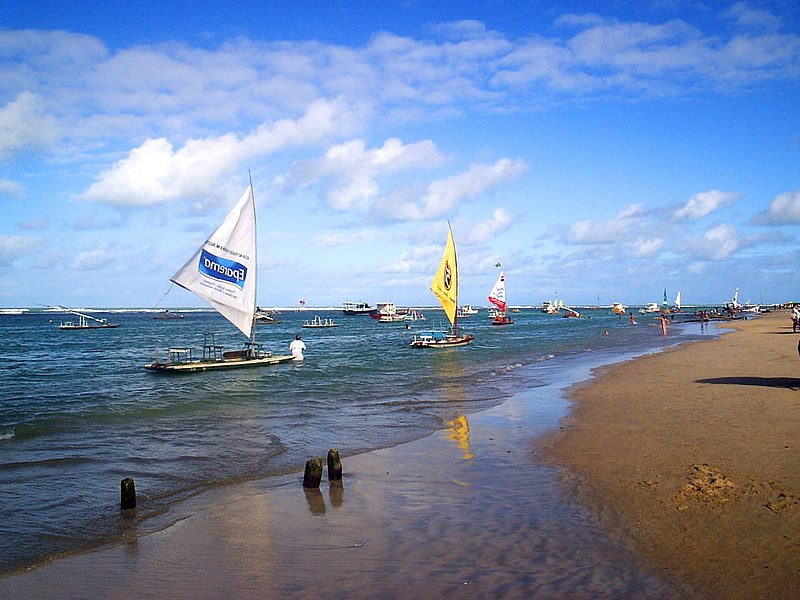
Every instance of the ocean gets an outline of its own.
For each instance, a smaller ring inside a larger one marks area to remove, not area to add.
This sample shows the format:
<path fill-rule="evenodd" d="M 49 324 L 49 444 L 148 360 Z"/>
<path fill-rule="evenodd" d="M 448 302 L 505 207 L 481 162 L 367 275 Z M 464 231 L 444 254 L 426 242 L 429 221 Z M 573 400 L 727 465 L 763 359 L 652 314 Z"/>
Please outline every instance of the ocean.
<path fill-rule="evenodd" d="M 0 314 L 0 575 L 6 575 L 64 553 L 88 549 L 122 538 L 131 525 L 120 517 L 120 480 L 134 477 L 137 493 L 137 523 L 159 527 L 170 524 L 170 506 L 212 487 L 302 470 L 306 460 L 336 447 L 343 456 L 421 438 L 455 417 L 499 404 L 519 390 L 549 385 L 580 364 L 591 366 L 622 360 L 715 332 L 697 323 L 675 324 L 664 338 L 653 315 L 637 315 L 637 327 L 606 309 L 586 310 L 582 319 L 565 319 L 528 308 L 514 314 L 514 326 L 491 327 L 486 309 L 460 322 L 477 339 L 471 346 L 447 350 L 417 350 L 407 346 L 414 332 L 443 322 L 442 310 L 421 309 L 429 320 L 406 323 L 381 323 L 364 316 L 345 316 L 339 311 L 306 309 L 279 313 L 277 323 L 258 325 L 258 339 L 271 352 L 282 355 L 299 332 L 307 346 L 305 361 L 248 369 L 176 375 L 148 372 L 143 366 L 168 348 L 190 346 L 199 354 L 205 332 L 213 331 L 227 350 L 239 348 L 244 337 L 215 312 L 202 310 L 185 311 L 183 319 L 157 320 L 153 311 L 116 310 L 93 314 L 121 325 L 114 329 L 67 331 L 57 328 L 66 315 L 39 310 L 17 315 Z M 559 392 L 550 411 L 542 411 L 540 429 L 554 428 L 569 406 Z M 338 328 L 304 329 L 301 324 L 317 315 L 335 320 Z"/>

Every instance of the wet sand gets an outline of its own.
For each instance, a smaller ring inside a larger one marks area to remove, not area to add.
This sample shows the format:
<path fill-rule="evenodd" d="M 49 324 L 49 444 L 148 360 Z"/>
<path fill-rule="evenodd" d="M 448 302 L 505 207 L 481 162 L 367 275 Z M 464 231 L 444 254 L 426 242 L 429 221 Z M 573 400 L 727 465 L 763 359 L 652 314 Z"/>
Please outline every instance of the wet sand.
<path fill-rule="evenodd" d="M 585 598 L 786 597 L 798 587 L 798 442 L 800 438 L 800 384 L 796 340 L 784 315 L 743 322 L 739 332 L 601 369 L 600 376 L 574 390 L 576 402 L 558 435 L 540 436 L 557 427 L 567 405 L 563 391 L 573 382 L 589 378 L 589 367 L 578 365 L 560 381 L 522 392 L 496 408 L 453 420 L 446 429 L 416 442 L 343 459 L 345 476 L 342 486 L 325 482 L 319 491 L 303 491 L 301 473 L 218 488 L 170 508 L 174 525 L 152 532 L 130 520 L 126 543 L 57 559 L 39 568 L 0 579 L 0 598 L 29 598 Z M 459 391 L 450 390 L 455 407 Z"/>
<path fill-rule="evenodd" d="M 690 344 L 600 370 L 597 378 L 570 391 L 576 403 L 562 430 L 537 444 L 547 448 L 557 464 L 567 465 L 563 483 L 601 518 L 602 524 L 649 561 L 693 584 L 708 598 L 796 598 L 800 587 L 800 364 L 797 342 L 788 313 L 774 313 L 729 325 L 734 331 L 717 340 Z"/>

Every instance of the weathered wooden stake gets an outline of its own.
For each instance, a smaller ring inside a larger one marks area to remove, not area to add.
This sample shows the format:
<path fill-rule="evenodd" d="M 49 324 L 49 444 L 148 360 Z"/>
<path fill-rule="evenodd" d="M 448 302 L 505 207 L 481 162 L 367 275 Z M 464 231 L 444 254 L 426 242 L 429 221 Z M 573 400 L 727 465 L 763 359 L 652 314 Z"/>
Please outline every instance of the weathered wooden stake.
<path fill-rule="evenodd" d="M 307 461 L 305 468 L 303 483 L 303 488 L 319 488 L 322 476 L 323 467 L 321 459 L 317 458 L 314 458 Z"/>
<path fill-rule="evenodd" d="M 135 483 L 132 478 L 128 477 L 121 481 L 121 509 L 124 510 L 132 509 L 136 508 L 136 498 Z"/>
<path fill-rule="evenodd" d="M 342 481 L 342 465 L 338 449 L 333 448 L 329 450 L 327 457 L 328 476 L 329 481 Z"/>

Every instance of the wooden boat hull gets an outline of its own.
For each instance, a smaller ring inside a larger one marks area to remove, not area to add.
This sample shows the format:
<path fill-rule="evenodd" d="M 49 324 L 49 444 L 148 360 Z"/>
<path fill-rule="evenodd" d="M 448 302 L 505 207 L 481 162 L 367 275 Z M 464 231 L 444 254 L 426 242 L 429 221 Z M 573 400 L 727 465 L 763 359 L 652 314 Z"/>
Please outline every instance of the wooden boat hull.
<path fill-rule="evenodd" d="M 288 362 L 294 360 L 294 355 L 270 355 L 272 356 L 252 357 L 227 357 L 220 360 L 204 360 L 168 363 L 157 361 L 144 366 L 144 368 L 155 372 L 172 373 L 189 373 L 201 371 L 233 369 L 236 368 L 247 368 L 264 366 Z"/>
<path fill-rule="evenodd" d="M 99 329 L 103 329 L 116 328 L 120 326 L 117 324 L 108 324 L 86 325 L 75 325 L 63 324 L 58 326 L 60 330 L 78 330 Z"/>
<path fill-rule="evenodd" d="M 430 348 L 441 349 L 464 346 L 469 344 L 474 340 L 474 336 L 470 335 L 463 335 L 465 336 L 453 337 L 449 337 L 443 340 L 417 339 L 408 344 L 413 348 Z"/>
<path fill-rule="evenodd" d="M 491 325 L 499 326 L 504 325 L 510 325 L 514 323 L 514 322 L 511 318 L 507 317 L 498 317 L 496 318 L 495 318 L 491 321 Z"/>

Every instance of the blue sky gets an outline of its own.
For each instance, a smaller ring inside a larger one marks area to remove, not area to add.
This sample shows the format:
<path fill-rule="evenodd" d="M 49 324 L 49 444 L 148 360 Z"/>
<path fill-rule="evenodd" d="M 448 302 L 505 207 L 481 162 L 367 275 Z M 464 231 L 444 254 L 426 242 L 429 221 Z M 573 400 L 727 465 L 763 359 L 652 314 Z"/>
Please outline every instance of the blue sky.
<path fill-rule="evenodd" d="M 683 303 L 723 303 L 740 287 L 740 299 L 761 302 L 800 300 L 800 11 L 795 2 L 484 2 L 417 2 L 185 2 L 173 8 L 162 2 L 5 2 L 0 12 L 0 307 L 58 304 L 89 307 L 202 306 L 188 291 L 170 287 L 169 278 L 199 246 L 243 193 L 252 172 L 259 220 L 259 305 L 340 305 L 344 300 L 394 301 L 401 305 L 435 305 L 428 287 L 444 246 L 448 219 L 458 244 L 462 303 L 484 305 L 502 262 L 511 304 L 536 304 L 557 294 L 568 304 L 648 303 L 681 290 Z"/>

